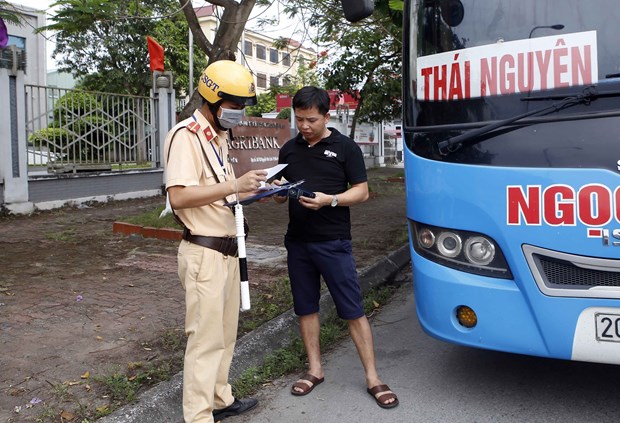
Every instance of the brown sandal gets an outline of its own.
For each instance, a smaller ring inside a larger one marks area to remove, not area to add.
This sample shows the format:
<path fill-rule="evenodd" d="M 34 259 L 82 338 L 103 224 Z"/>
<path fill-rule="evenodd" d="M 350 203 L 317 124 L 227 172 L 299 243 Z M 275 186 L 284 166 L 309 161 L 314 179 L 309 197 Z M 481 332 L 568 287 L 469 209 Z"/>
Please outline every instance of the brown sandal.
<path fill-rule="evenodd" d="M 390 388 L 387 385 L 383 384 L 382 385 L 378 385 L 372 388 L 367 388 L 367 392 L 372 395 L 378 405 L 383 408 L 391 408 L 395 407 L 400 403 L 395 393 L 391 392 Z M 394 399 L 394 401 L 390 403 L 386 403 L 390 399 Z"/>
<path fill-rule="evenodd" d="M 293 384 L 291 390 L 291 394 L 298 396 L 303 396 L 308 394 L 318 385 L 324 381 L 324 378 L 318 378 L 306 372 L 300 379 L 300 380 Z M 312 383 L 310 385 L 304 382 Z M 295 390 L 297 387 L 300 391 Z"/>

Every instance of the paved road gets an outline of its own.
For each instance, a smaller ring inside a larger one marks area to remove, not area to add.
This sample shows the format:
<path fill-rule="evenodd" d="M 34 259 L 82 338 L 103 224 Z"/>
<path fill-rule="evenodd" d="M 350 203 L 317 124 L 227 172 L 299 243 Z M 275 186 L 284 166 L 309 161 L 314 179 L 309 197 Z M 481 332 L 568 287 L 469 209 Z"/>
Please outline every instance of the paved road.
<path fill-rule="evenodd" d="M 394 409 L 386 410 L 379 408 L 365 391 L 363 373 L 352 343 L 348 340 L 324 356 L 326 371 L 325 381 L 306 397 L 293 397 L 288 391 L 297 376 L 292 376 L 278 380 L 258 393 L 260 403 L 256 410 L 245 416 L 227 419 L 226 423 L 300 423 L 444 422 L 620 422 L 620 366 L 604 365 L 553 360 L 473 349 L 451 345 L 434 340 L 423 333 L 416 319 L 411 283 L 402 286 L 401 292 L 373 321 L 380 375 L 400 397 L 400 405 Z"/>

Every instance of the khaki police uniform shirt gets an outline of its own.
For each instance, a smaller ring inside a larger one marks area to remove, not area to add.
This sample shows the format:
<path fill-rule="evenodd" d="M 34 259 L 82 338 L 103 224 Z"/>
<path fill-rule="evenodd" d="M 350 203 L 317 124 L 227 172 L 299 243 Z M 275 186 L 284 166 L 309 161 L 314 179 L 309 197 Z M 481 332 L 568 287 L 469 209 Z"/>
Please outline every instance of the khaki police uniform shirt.
<path fill-rule="evenodd" d="M 166 189 L 173 186 L 198 186 L 211 185 L 228 180 L 236 179 L 231 165 L 228 161 L 228 137 L 226 132 L 215 130 L 197 109 L 191 117 L 177 124 L 169 133 L 165 141 L 164 154 L 166 160 L 165 171 Z M 224 205 L 224 198 L 211 204 L 199 207 L 175 210 L 176 214 L 190 231 L 194 235 L 222 237 L 234 237 L 236 233 L 235 219 L 231 209 Z M 227 197 L 226 201 L 235 201 L 235 195 Z M 210 167 L 205 161 L 205 154 L 212 165 Z"/>

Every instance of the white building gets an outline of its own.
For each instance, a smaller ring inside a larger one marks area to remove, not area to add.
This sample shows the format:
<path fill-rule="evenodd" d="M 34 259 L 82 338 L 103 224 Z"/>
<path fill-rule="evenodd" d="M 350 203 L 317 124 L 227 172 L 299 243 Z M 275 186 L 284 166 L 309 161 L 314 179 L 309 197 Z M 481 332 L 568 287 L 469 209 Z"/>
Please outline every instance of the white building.
<path fill-rule="evenodd" d="M 265 93 L 272 85 L 284 85 L 297 75 L 300 63 L 304 60 L 307 66 L 318 58 L 315 49 L 305 47 L 295 40 L 289 39 L 286 49 L 279 49 L 274 46 L 277 39 L 246 29 L 241 38 L 236 54 L 238 62 L 246 66 L 256 76 L 257 94 Z M 212 42 L 219 22 L 216 6 L 209 5 L 195 9 L 200 25 L 208 40 Z"/>
<path fill-rule="evenodd" d="M 3 58 L 7 53 L 8 55 L 12 45 L 19 49 L 23 49 L 26 53 L 26 68 L 24 78 L 25 84 L 40 85 L 46 85 L 46 40 L 42 34 L 34 33 L 35 29 L 42 27 L 46 25 L 46 20 L 45 13 L 32 8 L 15 3 L 8 2 L 12 12 L 16 12 L 21 16 L 23 25 L 19 26 L 13 24 L 5 21 L 9 36 L 8 45 L 2 52 Z"/>

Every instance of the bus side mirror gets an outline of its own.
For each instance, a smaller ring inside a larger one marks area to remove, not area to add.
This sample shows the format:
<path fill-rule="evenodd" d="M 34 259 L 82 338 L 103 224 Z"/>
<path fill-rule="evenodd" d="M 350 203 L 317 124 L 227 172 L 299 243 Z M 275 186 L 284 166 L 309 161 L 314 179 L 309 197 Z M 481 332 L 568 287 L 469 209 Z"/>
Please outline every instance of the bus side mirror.
<path fill-rule="evenodd" d="M 369 16 L 373 13 L 374 9 L 374 0 L 341 0 L 342 5 L 345 17 L 349 22 L 356 22 L 361 20 Z"/>

